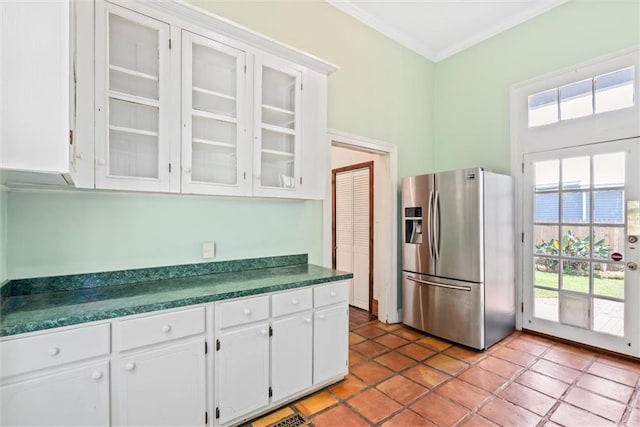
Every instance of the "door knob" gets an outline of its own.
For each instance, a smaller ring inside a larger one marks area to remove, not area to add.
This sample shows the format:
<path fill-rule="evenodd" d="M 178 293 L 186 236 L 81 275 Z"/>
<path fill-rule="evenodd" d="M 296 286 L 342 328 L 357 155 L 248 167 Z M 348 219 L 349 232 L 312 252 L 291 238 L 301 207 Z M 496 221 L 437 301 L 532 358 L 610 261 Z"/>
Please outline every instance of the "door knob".
<path fill-rule="evenodd" d="M 633 262 L 628 262 L 627 264 L 627 268 L 632 271 L 636 271 L 638 267 L 637 263 Z"/>
<path fill-rule="evenodd" d="M 93 372 L 91 376 L 93 380 L 97 380 L 101 379 L 103 375 L 101 371 L 96 370 L 96 371 Z"/>
<path fill-rule="evenodd" d="M 125 366 L 125 369 L 129 371 L 131 371 L 135 369 L 136 365 L 134 362 L 127 362 Z"/>

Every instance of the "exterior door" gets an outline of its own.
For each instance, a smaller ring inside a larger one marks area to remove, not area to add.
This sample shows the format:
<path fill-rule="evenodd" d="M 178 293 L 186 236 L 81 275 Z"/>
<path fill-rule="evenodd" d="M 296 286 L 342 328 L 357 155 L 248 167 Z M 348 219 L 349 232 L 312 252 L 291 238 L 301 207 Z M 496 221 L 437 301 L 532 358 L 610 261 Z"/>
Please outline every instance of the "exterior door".
<path fill-rule="evenodd" d="M 354 274 L 351 287 L 349 301 L 351 305 L 366 310 L 370 310 L 372 273 L 371 214 L 371 170 L 367 167 L 359 169 L 340 172 L 335 174 L 335 244 L 336 250 L 335 267 L 339 270 L 348 271 Z"/>
<path fill-rule="evenodd" d="M 640 246 L 636 242 L 640 234 L 640 193 L 639 154 L 640 138 L 630 139 L 524 155 L 525 176 L 524 185 L 524 287 L 523 328 L 532 330 L 634 356 L 640 356 L 640 272 L 636 271 L 640 259 Z"/>

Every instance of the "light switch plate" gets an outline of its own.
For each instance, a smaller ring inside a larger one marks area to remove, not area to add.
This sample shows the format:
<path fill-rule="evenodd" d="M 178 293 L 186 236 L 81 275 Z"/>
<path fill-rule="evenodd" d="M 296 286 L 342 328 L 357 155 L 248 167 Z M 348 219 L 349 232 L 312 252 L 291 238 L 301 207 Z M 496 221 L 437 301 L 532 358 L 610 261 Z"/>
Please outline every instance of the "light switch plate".
<path fill-rule="evenodd" d="M 209 242 L 203 242 L 202 247 L 202 257 L 205 259 L 210 259 L 215 257 L 215 242 L 211 241 L 207 241 Z"/>

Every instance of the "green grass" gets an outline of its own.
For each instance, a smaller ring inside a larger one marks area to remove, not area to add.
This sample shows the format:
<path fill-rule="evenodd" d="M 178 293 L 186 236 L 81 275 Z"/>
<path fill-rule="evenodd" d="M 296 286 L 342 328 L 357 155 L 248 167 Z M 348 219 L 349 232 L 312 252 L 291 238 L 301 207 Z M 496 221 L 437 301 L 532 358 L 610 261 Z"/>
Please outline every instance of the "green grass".
<path fill-rule="evenodd" d="M 599 295 L 620 298 L 624 298 L 624 281 L 620 279 L 607 279 L 594 277 L 594 294 Z M 589 279 L 585 276 L 565 275 L 563 277 L 563 289 L 586 293 L 589 293 Z M 535 271 L 535 284 L 553 288 L 558 288 L 558 275 L 554 273 Z M 536 289 L 536 296 L 544 298 L 557 298 L 557 292 L 540 289 Z"/>

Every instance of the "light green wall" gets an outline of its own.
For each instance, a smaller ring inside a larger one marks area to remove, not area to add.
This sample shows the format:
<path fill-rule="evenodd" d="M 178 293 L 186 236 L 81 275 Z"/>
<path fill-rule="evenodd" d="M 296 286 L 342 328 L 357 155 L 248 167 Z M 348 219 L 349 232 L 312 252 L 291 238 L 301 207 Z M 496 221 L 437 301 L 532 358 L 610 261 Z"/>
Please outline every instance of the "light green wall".
<path fill-rule="evenodd" d="M 321 263 L 322 203 L 317 201 L 260 200 L 189 196 L 69 192 L 45 192 L 39 193 L 9 192 L 8 198 L 10 278 L 16 278 L 123 269 L 202 262 L 201 247 L 203 241 L 216 241 L 216 255 L 214 261 L 277 255 L 308 253 L 312 263 Z"/>
<path fill-rule="evenodd" d="M 6 209 L 7 205 L 6 196 L 7 194 L 4 188 L 0 184 L 0 285 L 6 280 L 8 276 L 7 269 L 7 211 Z"/>
<path fill-rule="evenodd" d="M 432 167 L 431 139 L 432 133 L 433 81 L 434 64 L 357 21 L 321 0 L 297 1 L 203 1 L 189 0 L 190 3 L 337 65 L 341 68 L 328 78 L 328 127 L 377 139 L 399 145 L 399 175 L 403 176 L 424 173 Z"/>
<path fill-rule="evenodd" d="M 509 172 L 510 160 L 509 90 L 513 84 L 527 80 L 621 49 L 640 45 L 640 1 L 572 1 L 485 41 L 437 64 L 435 70 L 434 147 L 435 169 L 444 170 L 476 166 L 483 166 L 499 172 Z"/>
<path fill-rule="evenodd" d="M 206 240 L 216 240 L 217 260 L 309 252 L 311 263 L 322 264 L 322 202 L 316 202 L 129 194 L 97 193 L 8 193 L 8 276 L 14 278 L 200 262 L 200 244 Z M 329 127 L 397 144 L 400 148 L 399 168 L 401 176 L 427 171 L 431 165 L 431 111 L 433 92 L 433 63 L 386 38 L 323 2 L 229 2 L 199 2 L 204 7 L 226 18 L 338 65 L 340 69 L 329 78 Z"/>

